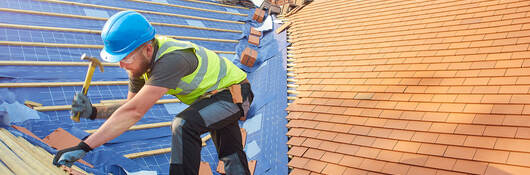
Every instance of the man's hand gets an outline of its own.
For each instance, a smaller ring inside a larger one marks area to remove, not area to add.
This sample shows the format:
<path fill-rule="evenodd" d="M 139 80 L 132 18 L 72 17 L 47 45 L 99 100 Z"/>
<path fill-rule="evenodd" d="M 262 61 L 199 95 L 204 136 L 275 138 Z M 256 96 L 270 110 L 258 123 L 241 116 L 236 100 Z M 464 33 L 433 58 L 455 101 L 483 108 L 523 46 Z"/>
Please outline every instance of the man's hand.
<path fill-rule="evenodd" d="M 53 164 L 57 166 L 65 165 L 66 166 L 70 167 L 74 164 L 73 163 L 82 158 L 90 151 L 93 149 L 88 145 L 84 142 L 82 141 L 76 146 L 72 147 L 61 150 L 56 154 L 53 160 Z"/>
<path fill-rule="evenodd" d="M 81 93 L 79 92 L 77 92 L 74 97 L 72 104 L 72 108 L 71 109 L 72 115 L 74 115 L 78 112 L 80 112 L 80 117 L 83 118 L 90 118 L 92 114 L 93 110 L 92 109 L 92 105 L 89 98 Z"/>

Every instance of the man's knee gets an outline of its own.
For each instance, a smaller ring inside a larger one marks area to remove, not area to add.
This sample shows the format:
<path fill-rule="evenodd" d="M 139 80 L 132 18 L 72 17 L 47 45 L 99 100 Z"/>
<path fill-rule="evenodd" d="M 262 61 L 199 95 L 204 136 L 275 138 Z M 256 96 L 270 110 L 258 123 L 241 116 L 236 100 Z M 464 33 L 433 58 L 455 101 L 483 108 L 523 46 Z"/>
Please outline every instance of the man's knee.
<path fill-rule="evenodd" d="M 173 133 L 177 132 L 182 129 L 184 125 L 186 122 L 185 120 L 179 117 L 175 117 L 172 122 L 171 128 L 173 132 Z"/>
<path fill-rule="evenodd" d="M 183 131 L 185 130 L 184 127 L 186 123 L 186 120 L 183 119 L 178 117 L 175 117 L 172 122 L 171 128 L 173 137 L 174 136 L 177 136 L 182 137 Z"/>

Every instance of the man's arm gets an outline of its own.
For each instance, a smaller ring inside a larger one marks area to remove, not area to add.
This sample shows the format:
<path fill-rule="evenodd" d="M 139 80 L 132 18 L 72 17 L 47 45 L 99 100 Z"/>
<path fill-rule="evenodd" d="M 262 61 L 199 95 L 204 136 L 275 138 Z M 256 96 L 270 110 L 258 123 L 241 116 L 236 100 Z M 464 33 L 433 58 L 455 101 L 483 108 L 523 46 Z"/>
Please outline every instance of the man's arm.
<path fill-rule="evenodd" d="M 144 115 L 168 90 L 168 88 L 160 87 L 159 86 L 145 85 L 132 99 L 128 100 L 125 104 L 118 108 L 104 124 L 93 134 L 88 137 L 84 142 L 92 148 L 96 148 L 109 141 L 117 137 L 127 130 L 144 116 Z"/>
<path fill-rule="evenodd" d="M 128 90 L 127 101 L 129 101 L 138 93 L 136 93 L 129 91 Z"/>
<path fill-rule="evenodd" d="M 105 104 L 101 106 L 97 106 L 95 107 L 97 111 L 96 114 L 96 118 L 99 119 L 106 119 L 110 117 L 113 113 L 128 101 L 129 101 L 138 93 L 134 93 L 129 91 L 128 94 L 127 99 L 125 102 L 121 102 L 109 104 Z"/>

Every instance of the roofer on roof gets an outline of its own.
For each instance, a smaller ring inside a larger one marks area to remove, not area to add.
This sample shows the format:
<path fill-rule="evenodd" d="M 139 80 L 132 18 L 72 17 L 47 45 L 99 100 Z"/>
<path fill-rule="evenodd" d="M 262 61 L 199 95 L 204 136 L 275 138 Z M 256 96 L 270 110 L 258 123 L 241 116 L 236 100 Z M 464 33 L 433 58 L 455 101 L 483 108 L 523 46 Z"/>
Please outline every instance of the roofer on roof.
<path fill-rule="evenodd" d="M 103 27 L 101 35 L 104 45 L 100 55 L 103 60 L 109 62 L 119 62 L 120 67 L 126 70 L 129 75 L 129 89 L 126 102 L 121 104 L 115 104 L 102 107 L 93 107 L 88 97 L 78 93 L 74 96 L 71 113 L 81 112 L 80 117 L 89 119 L 102 118 L 108 118 L 98 130 L 76 146 L 59 151 L 54 159 L 54 164 L 70 166 L 88 152 L 119 136 L 140 120 L 149 109 L 165 94 L 175 95 L 183 103 L 191 105 L 175 117 L 171 125 L 172 135 L 170 167 L 170 174 L 198 174 L 200 163 L 201 140 L 200 135 L 208 131 L 212 134 L 212 139 L 218 151 L 219 159 L 223 161 L 227 174 L 250 174 L 247 159 L 242 146 L 242 140 L 238 120 L 247 113 L 253 97 L 246 73 L 241 70 L 230 61 L 205 48 L 192 43 L 155 35 L 155 30 L 145 17 L 135 11 L 122 11 L 109 18 Z"/>

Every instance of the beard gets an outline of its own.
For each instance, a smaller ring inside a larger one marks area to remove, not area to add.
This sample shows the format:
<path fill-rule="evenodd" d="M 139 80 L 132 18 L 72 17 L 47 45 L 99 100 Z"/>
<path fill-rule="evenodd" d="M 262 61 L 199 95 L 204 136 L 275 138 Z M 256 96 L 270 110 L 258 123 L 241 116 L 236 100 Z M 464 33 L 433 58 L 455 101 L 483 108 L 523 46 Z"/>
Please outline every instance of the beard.
<path fill-rule="evenodd" d="M 137 61 L 141 61 L 137 69 L 133 70 L 127 70 L 127 72 L 129 75 L 129 77 L 139 77 L 143 75 L 147 70 L 149 65 L 150 64 L 148 60 L 144 58 L 142 58 Z"/>

